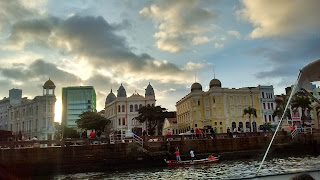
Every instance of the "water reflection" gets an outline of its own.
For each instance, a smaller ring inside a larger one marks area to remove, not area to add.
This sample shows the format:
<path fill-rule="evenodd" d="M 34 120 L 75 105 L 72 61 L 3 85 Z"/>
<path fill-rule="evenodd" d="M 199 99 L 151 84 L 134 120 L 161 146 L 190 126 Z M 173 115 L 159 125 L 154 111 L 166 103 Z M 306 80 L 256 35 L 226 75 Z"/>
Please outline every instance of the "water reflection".
<path fill-rule="evenodd" d="M 94 179 L 164 179 L 162 180 L 169 179 L 231 179 L 252 178 L 256 176 L 256 171 L 261 161 L 251 160 L 246 161 L 223 161 L 217 164 L 199 165 L 190 166 L 170 167 L 153 168 L 141 169 L 126 171 L 122 171 L 110 173 L 82 173 L 66 175 L 59 175 L 53 178 L 57 180 L 74 179 L 85 179 L 89 180 Z M 260 174 L 261 176 L 276 174 L 282 174 L 299 172 L 304 171 L 311 171 L 320 170 L 320 161 L 319 157 L 313 157 L 310 156 L 306 157 L 300 157 L 278 158 L 267 160 L 262 167 Z"/>

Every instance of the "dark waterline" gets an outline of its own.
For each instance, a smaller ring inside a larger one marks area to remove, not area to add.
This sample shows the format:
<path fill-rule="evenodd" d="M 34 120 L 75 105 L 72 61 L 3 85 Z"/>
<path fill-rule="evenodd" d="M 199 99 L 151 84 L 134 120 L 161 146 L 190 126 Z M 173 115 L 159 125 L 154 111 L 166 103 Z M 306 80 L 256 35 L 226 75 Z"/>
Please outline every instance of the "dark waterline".
<path fill-rule="evenodd" d="M 261 161 L 251 160 L 242 161 L 238 160 L 239 161 L 223 161 L 216 164 L 200 165 L 189 166 L 169 167 L 165 166 L 163 167 L 140 169 L 132 169 L 127 171 L 107 172 L 100 172 L 82 173 L 63 175 L 58 175 L 48 178 L 57 180 L 76 179 L 90 180 L 97 179 L 244 179 L 249 178 L 258 179 L 257 177 L 256 171 Z M 267 180 L 273 177 L 269 175 L 289 174 L 289 176 L 283 176 L 286 180 L 293 173 L 311 171 L 317 171 L 316 176 L 319 174 L 320 166 L 320 157 L 305 156 L 307 157 L 304 157 L 274 158 L 266 161 L 262 167 L 260 174 L 258 176 L 268 176 Z M 275 179 L 280 179 L 278 175 Z"/>

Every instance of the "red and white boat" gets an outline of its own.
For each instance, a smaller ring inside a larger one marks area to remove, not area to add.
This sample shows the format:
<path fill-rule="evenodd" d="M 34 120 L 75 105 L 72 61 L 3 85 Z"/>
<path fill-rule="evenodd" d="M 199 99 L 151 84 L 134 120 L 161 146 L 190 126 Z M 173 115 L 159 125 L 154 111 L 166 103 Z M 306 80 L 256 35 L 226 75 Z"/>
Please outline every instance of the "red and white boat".
<path fill-rule="evenodd" d="M 186 165 L 193 165 L 202 164 L 217 163 L 219 162 L 219 158 L 220 156 L 216 157 L 209 157 L 204 159 L 194 160 L 179 161 L 175 160 L 168 160 L 164 159 L 167 164 L 167 165 L 171 166 Z"/>

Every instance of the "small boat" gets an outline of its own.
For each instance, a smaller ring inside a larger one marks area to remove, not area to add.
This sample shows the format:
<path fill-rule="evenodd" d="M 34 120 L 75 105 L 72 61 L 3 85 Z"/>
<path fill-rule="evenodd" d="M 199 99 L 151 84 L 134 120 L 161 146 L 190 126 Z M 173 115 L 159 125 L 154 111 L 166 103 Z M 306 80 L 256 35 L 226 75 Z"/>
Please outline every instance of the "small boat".
<path fill-rule="evenodd" d="M 164 160 L 167 164 L 167 165 L 171 166 L 184 165 L 194 165 L 201 164 L 218 163 L 219 161 L 219 157 L 221 156 L 215 157 L 211 157 L 209 156 L 208 158 L 196 160 L 190 160 L 182 161 L 172 160 L 168 160 L 164 159 Z"/>

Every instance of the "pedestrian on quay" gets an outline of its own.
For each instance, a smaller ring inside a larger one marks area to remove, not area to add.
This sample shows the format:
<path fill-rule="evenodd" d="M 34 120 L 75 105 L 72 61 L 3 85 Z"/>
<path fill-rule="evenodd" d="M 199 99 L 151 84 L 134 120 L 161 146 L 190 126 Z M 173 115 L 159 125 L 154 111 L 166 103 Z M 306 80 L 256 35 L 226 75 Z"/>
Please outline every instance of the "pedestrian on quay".
<path fill-rule="evenodd" d="M 191 160 L 194 160 L 195 158 L 194 152 L 191 148 L 190 152 Z"/>
<path fill-rule="evenodd" d="M 179 150 L 175 150 L 177 151 L 174 153 L 176 155 L 176 159 L 177 161 L 181 161 L 180 154 Z"/>
<path fill-rule="evenodd" d="M 92 138 L 95 138 L 95 132 L 92 130 L 90 134 L 91 139 Z"/>

